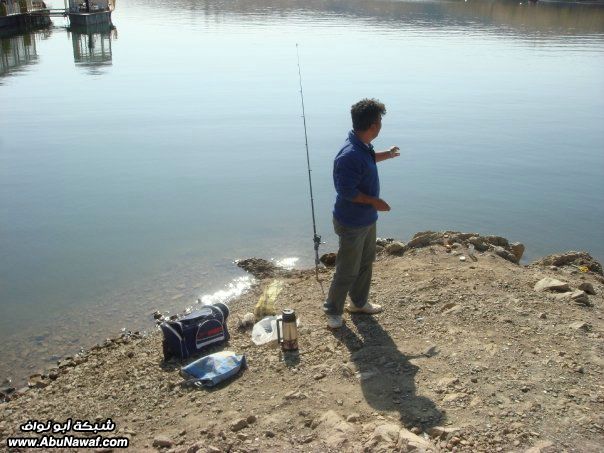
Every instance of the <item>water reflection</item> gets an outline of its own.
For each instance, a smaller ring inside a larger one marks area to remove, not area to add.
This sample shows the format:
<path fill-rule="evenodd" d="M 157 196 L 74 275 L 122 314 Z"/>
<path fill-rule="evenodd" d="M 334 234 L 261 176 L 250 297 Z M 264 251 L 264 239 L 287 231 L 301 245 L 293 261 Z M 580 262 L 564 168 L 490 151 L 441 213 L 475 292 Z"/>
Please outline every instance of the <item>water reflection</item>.
<path fill-rule="evenodd" d="M 112 39 L 117 39 L 117 29 L 109 24 L 100 24 L 95 26 L 90 26 L 82 28 L 71 27 L 69 31 L 72 40 L 74 61 L 77 66 L 86 68 L 91 75 L 98 75 L 103 73 L 102 68 L 108 66 L 112 66 Z"/>
<path fill-rule="evenodd" d="M 50 35 L 50 30 L 33 32 L 11 37 L 0 38 L 0 78 L 9 76 L 24 71 L 29 66 L 37 63 L 39 58 L 37 47 L 37 39 L 47 39 Z"/>
<path fill-rule="evenodd" d="M 221 20 L 228 15 L 242 15 L 247 20 L 263 20 L 268 16 L 287 16 L 288 20 L 295 20 L 312 13 L 314 21 L 319 12 L 323 20 L 332 17 L 344 17 L 370 19 L 377 19 L 376 25 L 382 27 L 391 27 L 402 25 L 426 28 L 476 27 L 481 29 L 488 27 L 490 32 L 515 34 L 520 32 L 542 35 L 582 35 L 586 33 L 604 33 L 604 4 L 558 3 L 554 2 L 534 3 L 527 0 L 501 0 L 489 1 L 477 0 L 429 1 L 306 0 L 203 0 L 178 0 L 168 3 L 157 0 L 138 0 L 139 7 L 188 11 L 193 15 L 203 12 L 206 17 Z"/>
<path fill-rule="evenodd" d="M 330 151 L 339 144 L 341 110 L 356 94 L 375 86 L 391 108 L 389 133 L 414 152 L 406 164 L 383 175 L 389 189 L 407 199 L 404 212 L 394 210 L 382 223 L 384 233 L 403 236 L 427 228 L 477 229 L 527 241 L 534 256 L 569 246 L 593 250 L 602 257 L 601 187 L 596 169 L 601 168 L 602 118 L 601 62 L 604 10 L 601 6 L 484 1 L 234 0 L 130 0 L 119 12 L 121 25 L 129 30 L 118 51 L 129 58 L 112 60 L 116 29 L 69 29 L 68 42 L 40 42 L 43 32 L 2 40 L 0 78 L 41 62 L 17 84 L 1 93 L 0 115 L 2 119 L 0 179 L 6 189 L 0 192 L 3 227 L 2 255 L 0 379 L 10 373 L 16 378 L 47 362 L 126 328 L 152 327 L 149 314 L 156 309 L 178 311 L 199 295 L 224 284 L 234 255 L 252 256 L 288 253 L 313 263 L 306 249 L 308 213 L 297 214 L 306 202 L 303 176 L 294 153 L 274 153 L 275 148 L 300 150 L 299 104 L 292 38 L 307 37 L 308 59 L 303 60 L 314 127 L 319 211 L 328 218 L 331 207 Z M 84 112 L 97 113 L 94 126 L 65 139 L 65 124 L 75 124 Z M 392 71 L 365 71 L 366 62 L 354 61 L 359 50 L 387 62 Z M 276 187 L 285 207 L 260 215 L 257 208 Z M 66 103 L 63 90 L 51 90 L 65 80 L 82 96 L 70 96 Z M 533 52 L 533 41 L 543 40 L 551 55 Z M 225 137 L 232 143 L 232 152 L 222 153 Z M 148 95 L 162 85 L 160 100 Z M 180 262 L 168 276 L 156 275 Z M 162 55 L 162 71 L 156 71 L 157 55 Z M 217 294 L 229 296 L 239 283 Z M 274 124 L 268 141 L 263 127 Z M 30 121 L 38 126 L 32 135 Z"/>

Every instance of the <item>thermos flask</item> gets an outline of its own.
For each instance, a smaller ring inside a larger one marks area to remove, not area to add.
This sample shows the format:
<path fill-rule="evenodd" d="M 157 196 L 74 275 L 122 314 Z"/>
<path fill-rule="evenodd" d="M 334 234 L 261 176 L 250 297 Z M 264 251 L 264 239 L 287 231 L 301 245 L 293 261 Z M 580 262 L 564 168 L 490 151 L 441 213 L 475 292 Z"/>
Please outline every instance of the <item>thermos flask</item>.
<path fill-rule="evenodd" d="M 278 343 L 280 344 L 283 351 L 298 351 L 298 336 L 295 313 L 293 309 L 283 309 L 281 320 L 278 318 L 276 323 L 277 329 Z M 282 324 L 280 329 L 280 323 Z"/>

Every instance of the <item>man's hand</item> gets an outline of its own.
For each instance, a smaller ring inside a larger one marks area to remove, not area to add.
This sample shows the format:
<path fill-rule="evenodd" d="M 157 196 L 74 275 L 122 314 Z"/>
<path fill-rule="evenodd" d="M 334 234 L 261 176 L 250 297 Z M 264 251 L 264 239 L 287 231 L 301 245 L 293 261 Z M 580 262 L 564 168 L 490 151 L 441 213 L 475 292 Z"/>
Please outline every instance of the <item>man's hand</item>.
<path fill-rule="evenodd" d="M 360 192 L 359 192 L 355 198 L 351 200 L 352 202 L 366 204 L 373 206 L 376 210 L 381 211 L 390 211 L 390 206 L 382 199 L 366 195 Z"/>
<path fill-rule="evenodd" d="M 390 211 L 390 207 L 387 202 L 379 198 L 376 198 L 372 204 L 379 211 Z"/>
<path fill-rule="evenodd" d="M 399 148 L 397 146 L 393 146 L 388 149 L 388 150 L 380 152 L 376 152 L 376 162 L 380 162 L 385 160 L 394 158 L 400 156 Z"/>

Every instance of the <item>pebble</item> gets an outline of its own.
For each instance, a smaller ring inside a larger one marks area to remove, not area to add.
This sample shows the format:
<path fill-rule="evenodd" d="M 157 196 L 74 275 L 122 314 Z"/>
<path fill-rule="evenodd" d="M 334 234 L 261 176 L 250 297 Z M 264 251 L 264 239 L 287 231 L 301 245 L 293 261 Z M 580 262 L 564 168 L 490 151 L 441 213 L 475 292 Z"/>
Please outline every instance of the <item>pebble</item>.
<path fill-rule="evenodd" d="M 301 441 L 302 444 L 306 444 L 312 442 L 314 440 L 314 436 L 311 434 L 312 435 L 305 436 Z"/>
<path fill-rule="evenodd" d="M 578 321 L 569 325 L 570 328 L 576 330 L 590 331 L 591 330 L 591 326 L 590 324 L 585 322 Z"/>
<path fill-rule="evenodd" d="M 246 329 L 254 326 L 255 322 L 255 317 L 253 313 L 246 313 L 243 317 L 239 322 L 239 327 L 243 329 Z"/>
<path fill-rule="evenodd" d="M 161 312 L 157 311 L 155 311 L 152 315 L 155 320 L 158 320 L 162 318 L 163 316 Z"/>
<path fill-rule="evenodd" d="M 354 423 L 359 421 L 360 415 L 357 413 L 352 413 L 347 417 L 346 421 L 350 423 Z"/>
<path fill-rule="evenodd" d="M 247 427 L 248 423 L 247 419 L 243 418 L 242 418 L 231 423 L 230 427 L 231 431 L 236 432 L 241 430 Z"/>
<path fill-rule="evenodd" d="M 160 435 L 154 438 L 153 442 L 153 446 L 155 447 L 168 448 L 174 445 L 174 441 L 170 438 L 168 436 Z"/>
<path fill-rule="evenodd" d="M 431 437 L 442 438 L 446 437 L 451 434 L 455 433 L 459 431 L 459 428 L 453 427 L 448 427 L 436 426 L 429 429 L 428 433 Z"/>

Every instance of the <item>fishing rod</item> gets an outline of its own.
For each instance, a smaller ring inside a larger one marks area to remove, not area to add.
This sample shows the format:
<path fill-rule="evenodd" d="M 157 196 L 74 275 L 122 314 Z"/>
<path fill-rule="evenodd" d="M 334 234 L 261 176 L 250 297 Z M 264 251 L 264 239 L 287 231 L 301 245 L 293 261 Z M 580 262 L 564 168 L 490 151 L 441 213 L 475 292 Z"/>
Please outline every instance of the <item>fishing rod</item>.
<path fill-rule="evenodd" d="M 302 111 L 302 116 L 303 120 L 305 141 L 306 152 L 308 173 L 310 194 L 311 207 L 313 226 L 313 237 L 315 256 L 315 272 L 317 281 L 319 281 L 318 269 L 320 261 L 319 258 L 319 246 L 321 242 L 321 237 L 317 233 L 315 215 L 314 202 L 311 173 L 309 153 L 305 112 L 305 108 L 303 94 L 302 81 L 300 65 L 299 50 L 298 45 L 296 42 L 297 61 L 298 65 L 300 91 Z"/>

